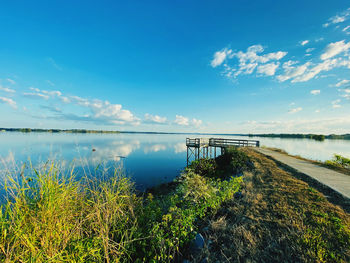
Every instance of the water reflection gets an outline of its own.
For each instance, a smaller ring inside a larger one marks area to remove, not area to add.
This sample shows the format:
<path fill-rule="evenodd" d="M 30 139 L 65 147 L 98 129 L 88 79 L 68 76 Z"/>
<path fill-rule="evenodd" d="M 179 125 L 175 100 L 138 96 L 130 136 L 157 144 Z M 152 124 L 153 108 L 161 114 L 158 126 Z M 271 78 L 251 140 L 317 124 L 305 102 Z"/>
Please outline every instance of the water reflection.
<path fill-rule="evenodd" d="M 180 143 L 176 143 L 174 146 L 174 152 L 177 153 L 181 153 L 186 151 L 187 150 L 186 143 L 184 142 L 178 142 Z"/>
<path fill-rule="evenodd" d="M 90 149 L 88 149 L 90 153 L 87 157 L 88 161 L 90 161 L 92 165 L 97 165 L 103 162 L 113 160 L 117 162 L 121 160 L 121 158 L 125 158 L 129 156 L 131 153 L 140 148 L 140 141 L 136 140 L 127 142 L 123 141 L 113 141 L 103 142 L 95 146 L 94 151 Z"/>
<path fill-rule="evenodd" d="M 141 188 L 171 180 L 179 174 L 186 164 L 186 148 L 185 141 L 186 137 L 195 137 L 186 135 L 128 134 L 60 134 L 38 133 L 13 133 L 5 132 L 0 134 L 0 173 L 9 170 L 20 169 L 23 163 L 31 162 L 34 166 L 49 160 L 56 160 L 67 167 L 74 161 L 78 168 L 86 166 L 93 168 L 102 163 L 115 164 L 123 163 L 127 172 Z M 281 148 L 292 154 L 300 155 L 304 157 L 323 161 L 331 158 L 335 152 L 345 156 L 350 157 L 350 141 L 338 140 L 326 140 L 322 142 L 306 139 L 255 138 L 250 139 L 260 140 L 262 145 Z M 226 138 L 238 138 L 247 139 L 247 137 L 233 136 L 216 136 Z M 209 137 L 207 136 L 194 136 L 198 137 Z"/>
<path fill-rule="evenodd" d="M 145 154 L 154 152 L 165 151 L 167 148 L 167 146 L 163 144 L 155 144 L 151 145 L 146 145 L 143 147 L 144 151 Z"/>

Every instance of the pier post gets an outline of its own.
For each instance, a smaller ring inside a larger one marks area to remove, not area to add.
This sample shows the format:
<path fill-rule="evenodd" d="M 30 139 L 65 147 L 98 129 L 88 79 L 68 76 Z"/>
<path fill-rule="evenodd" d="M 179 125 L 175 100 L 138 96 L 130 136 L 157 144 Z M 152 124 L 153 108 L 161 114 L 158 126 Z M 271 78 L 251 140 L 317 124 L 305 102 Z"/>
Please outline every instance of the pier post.
<path fill-rule="evenodd" d="M 188 155 L 189 147 L 187 145 L 187 165 L 188 167 L 189 158 L 188 160 Z"/>

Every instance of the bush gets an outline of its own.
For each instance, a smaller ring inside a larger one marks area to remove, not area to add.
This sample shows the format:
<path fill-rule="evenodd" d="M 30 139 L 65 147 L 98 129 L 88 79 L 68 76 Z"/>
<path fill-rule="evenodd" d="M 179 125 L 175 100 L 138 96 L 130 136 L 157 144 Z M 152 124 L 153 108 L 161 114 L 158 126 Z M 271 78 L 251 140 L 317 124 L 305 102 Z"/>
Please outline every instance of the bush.
<path fill-rule="evenodd" d="M 216 158 L 216 162 L 218 167 L 220 167 L 226 172 L 222 174 L 236 175 L 242 173 L 243 171 L 247 171 L 252 169 L 253 168 L 253 164 L 248 156 L 245 152 L 241 151 L 236 147 L 229 147 L 231 148 L 227 148 L 224 154 Z"/>
<path fill-rule="evenodd" d="M 211 177 L 214 176 L 217 169 L 217 165 L 214 159 L 204 159 L 203 157 L 203 159 L 192 161 L 189 167 L 190 168 L 195 172 L 193 173 L 199 174 L 203 176 Z"/>
<path fill-rule="evenodd" d="M 325 136 L 323 135 L 311 135 L 311 139 L 313 139 L 319 141 L 324 141 L 325 140 Z"/>
<path fill-rule="evenodd" d="M 350 169 L 350 159 L 337 154 L 334 154 L 334 156 L 332 160 L 329 160 L 325 161 L 326 166 L 327 165 L 340 167 L 348 169 Z"/>

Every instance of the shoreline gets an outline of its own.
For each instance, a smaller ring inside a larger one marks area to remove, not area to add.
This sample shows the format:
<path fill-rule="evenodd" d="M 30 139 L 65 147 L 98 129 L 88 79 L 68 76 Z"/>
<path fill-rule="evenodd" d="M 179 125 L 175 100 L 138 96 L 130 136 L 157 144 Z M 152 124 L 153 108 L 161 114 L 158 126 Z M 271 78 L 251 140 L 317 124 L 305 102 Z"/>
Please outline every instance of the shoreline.
<path fill-rule="evenodd" d="M 188 132 L 164 132 L 142 131 L 125 131 L 103 130 L 77 129 L 56 129 L 26 128 L 0 128 L 0 132 L 21 132 L 26 133 L 30 132 L 34 132 L 63 133 L 113 133 L 120 134 L 118 133 L 137 134 L 168 134 L 177 135 L 175 134 L 184 135 L 208 135 L 234 136 L 254 137 L 269 138 L 304 139 L 310 139 L 318 141 L 324 141 L 325 139 L 334 140 L 350 140 L 350 134 L 327 134 L 329 135 L 321 134 L 315 134 L 311 133 L 299 134 L 295 133 L 295 134 L 280 133 L 272 134 L 263 134 L 229 133 L 210 133 Z"/>
<path fill-rule="evenodd" d="M 341 208 L 330 203 L 325 196 L 294 172 L 283 169 L 274 161 L 248 147 L 228 149 L 225 155 L 221 155 L 214 159 L 204 159 L 192 162 L 189 168 L 171 182 L 148 188 L 143 194 L 138 194 L 129 178 L 116 174 L 103 180 L 88 180 L 84 183 L 59 177 L 54 167 L 49 168 L 46 173 L 38 173 L 38 178 L 24 178 L 24 184 L 7 185 L 18 190 L 19 195 L 15 195 L 11 203 L 1 208 L 0 227 L 7 230 L 0 233 L 0 259 L 9 260 L 36 258 L 45 261 L 54 256 L 60 261 L 67 261 L 82 257 L 86 261 L 103 262 L 107 260 L 133 262 L 137 261 L 178 262 L 189 260 L 193 262 L 230 261 L 234 262 L 251 261 L 289 261 L 296 258 L 299 262 L 320 261 L 345 262 L 350 259 L 350 218 L 348 213 Z M 199 248 L 197 242 L 198 237 L 201 241 Z"/>

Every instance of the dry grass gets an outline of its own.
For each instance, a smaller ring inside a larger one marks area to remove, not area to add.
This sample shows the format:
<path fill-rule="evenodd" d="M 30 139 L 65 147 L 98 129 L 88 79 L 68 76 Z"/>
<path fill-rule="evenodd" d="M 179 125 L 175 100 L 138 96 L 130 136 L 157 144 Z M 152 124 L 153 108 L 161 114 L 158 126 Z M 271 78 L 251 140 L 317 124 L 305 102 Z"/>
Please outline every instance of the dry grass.
<path fill-rule="evenodd" d="M 243 149 L 253 161 L 255 168 L 252 173 L 246 173 L 242 192 L 243 198 L 229 201 L 212 217 L 203 222 L 202 233 L 207 241 L 207 245 L 201 254 L 192 256 L 192 262 L 201 262 L 205 257 L 210 262 L 350 262 L 350 217 L 344 210 L 328 202 L 325 197 L 302 181 L 297 179 L 287 172 L 279 168 L 275 162 L 250 149 Z"/>

